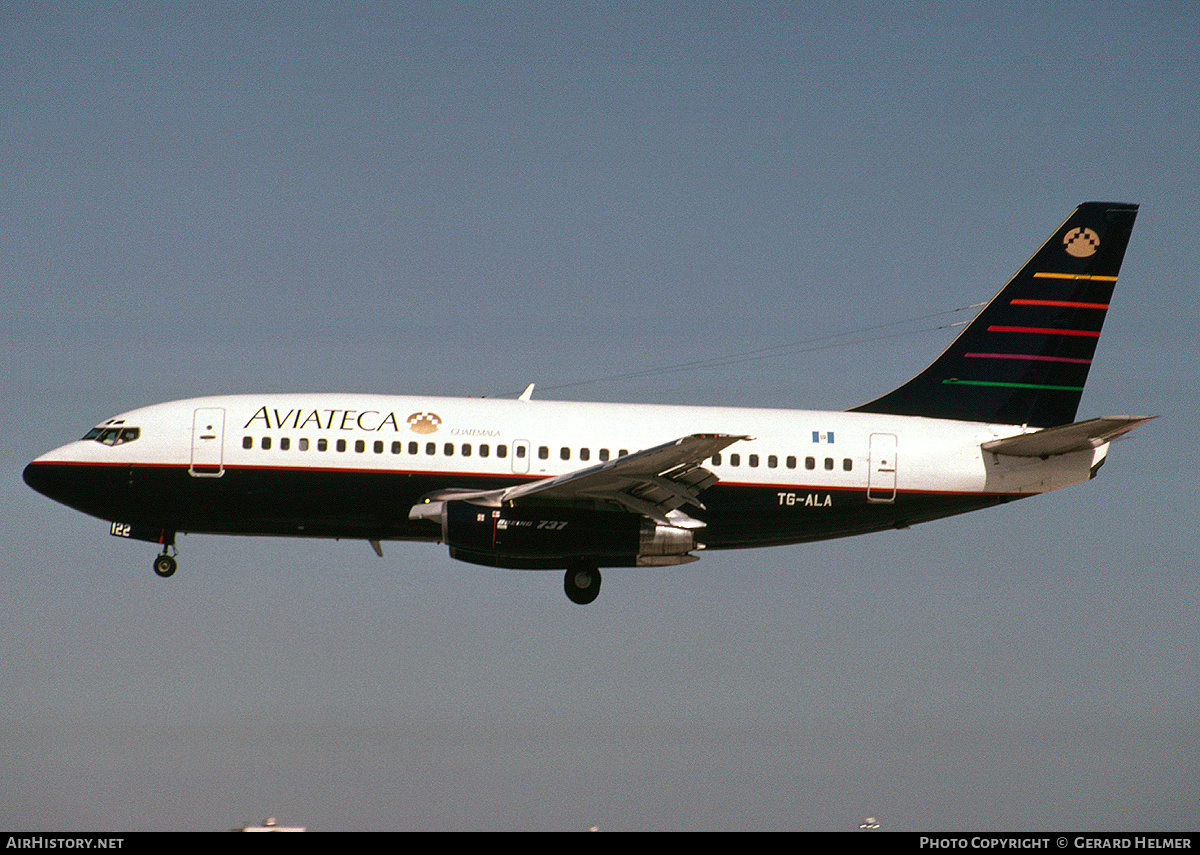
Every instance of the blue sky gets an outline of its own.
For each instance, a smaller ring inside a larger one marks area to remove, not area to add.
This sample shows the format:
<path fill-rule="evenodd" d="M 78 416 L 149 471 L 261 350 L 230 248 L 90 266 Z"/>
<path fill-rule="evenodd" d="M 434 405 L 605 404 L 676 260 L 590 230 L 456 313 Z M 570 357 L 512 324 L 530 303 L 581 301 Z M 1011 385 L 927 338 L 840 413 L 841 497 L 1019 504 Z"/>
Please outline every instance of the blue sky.
<path fill-rule="evenodd" d="M 1097 4 L 551 4 L 139 7 L 14 3 L 0 11 L 0 283 L 9 320 L 0 329 L 11 430 L 5 431 L 0 700 L 0 827 L 16 829 L 222 829 L 274 816 L 316 829 L 852 829 L 867 815 L 891 829 L 1196 829 L 1198 818 L 1196 483 L 1178 453 L 1196 444 L 1196 213 L 1200 208 L 1200 17 L 1193 4 Z M 709 556 L 681 569 L 612 571 L 592 608 L 566 603 L 558 576 L 456 565 L 440 546 L 391 544 L 379 560 L 365 543 L 185 537 L 175 578 L 153 577 L 150 549 L 108 537 L 106 524 L 52 504 L 20 482 L 24 463 L 113 414 L 161 400 L 221 393 L 328 390 L 513 396 L 531 381 L 549 398 L 841 409 L 873 398 L 925 367 L 969 312 L 853 336 L 849 347 L 784 346 L 969 306 L 989 298 L 1079 201 L 1135 201 L 1142 206 L 1079 415 L 1160 414 L 1114 450 L 1097 481 L 985 512 L 861 539 Z M 789 355 L 649 374 L 643 371 L 779 347 Z"/>

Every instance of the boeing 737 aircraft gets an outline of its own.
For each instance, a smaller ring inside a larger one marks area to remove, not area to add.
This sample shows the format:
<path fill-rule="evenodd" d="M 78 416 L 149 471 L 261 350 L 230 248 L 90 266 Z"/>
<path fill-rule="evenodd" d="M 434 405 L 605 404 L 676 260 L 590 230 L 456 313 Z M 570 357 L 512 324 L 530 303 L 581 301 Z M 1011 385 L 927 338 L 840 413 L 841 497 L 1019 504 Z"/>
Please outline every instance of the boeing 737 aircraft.
<path fill-rule="evenodd" d="M 112 535 L 162 544 L 153 569 L 164 578 L 176 572 L 175 539 L 178 532 L 363 539 L 382 556 L 382 540 L 444 541 L 454 559 L 501 568 L 566 570 L 564 586 L 571 601 L 588 604 L 598 596 L 602 567 L 669 566 L 694 561 L 702 551 L 799 543 L 908 526 L 1049 491 L 1095 477 L 1113 440 L 1150 419 L 1118 415 L 1074 421 L 1138 206 L 1090 202 L 1078 208 L 932 365 L 896 390 L 844 412 L 534 401 L 529 390 L 517 400 L 357 395 L 270 394 L 199 398 L 154 405 L 109 418 L 81 438 L 32 461 L 23 473 L 30 487 L 62 503 L 110 522 Z"/>

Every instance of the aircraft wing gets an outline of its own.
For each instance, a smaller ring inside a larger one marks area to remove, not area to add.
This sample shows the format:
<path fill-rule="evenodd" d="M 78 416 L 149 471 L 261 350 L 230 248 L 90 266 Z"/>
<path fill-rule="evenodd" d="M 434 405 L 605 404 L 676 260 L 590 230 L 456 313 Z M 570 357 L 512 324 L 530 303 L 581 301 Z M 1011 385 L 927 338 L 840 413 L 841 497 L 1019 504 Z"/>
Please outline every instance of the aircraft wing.
<path fill-rule="evenodd" d="M 1110 416 L 1091 419 L 982 443 L 982 448 L 991 453 L 1022 457 L 1047 457 L 1096 448 L 1150 421 L 1155 417 Z"/>
<path fill-rule="evenodd" d="M 717 481 L 717 476 L 700 464 L 733 443 L 751 437 L 731 434 L 693 434 L 664 444 L 556 477 L 499 490 L 479 492 L 447 491 L 427 496 L 424 503 L 413 507 L 409 518 L 433 518 L 440 515 L 442 500 L 462 499 L 493 506 L 517 506 L 534 503 L 607 505 L 647 516 L 666 525 L 679 525 L 679 519 L 669 520 L 667 514 L 685 505 L 704 509 L 698 498 L 699 493 Z"/>
<path fill-rule="evenodd" d="M 733 443 L 750 437 L 724 434 L 694 434 L 652 448 L 640 451 L 591 467 L 546 480 L 519 485 L 502 491 L 501 500 L 504 504 L 523 504 L 533 499 L 537 501 L 569 502 L 582 499 L 610 503 L 668 524 L 666 514 L 684 505 L 704 508 L 697 498 L 699 493 L 717 481 L 717 476 L 699 464 Z"/>

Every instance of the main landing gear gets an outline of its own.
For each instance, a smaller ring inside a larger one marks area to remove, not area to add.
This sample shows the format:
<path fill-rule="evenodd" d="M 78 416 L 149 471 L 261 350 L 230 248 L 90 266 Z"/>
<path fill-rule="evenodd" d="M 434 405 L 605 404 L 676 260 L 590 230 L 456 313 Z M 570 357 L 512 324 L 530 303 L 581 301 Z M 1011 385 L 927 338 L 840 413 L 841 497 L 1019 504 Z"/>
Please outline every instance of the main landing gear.
<path fill-rule="evenodd" d="M 175 572 L 177 568 L 177 560 L 174 556 L 167 553 L 167 546 L 164 544 L 164 551 L 156 557 L 153 565 L 154 571 L 158 576 L 165 578 L 172 576 Z"/>
<path fill-rule="evenodd" d="M 567 597 L 573 602 L 579 604 L 588 604 L 594 601 L 598 596 L 602 579 L 600 572 L 596 567 L 588 565 L 580 565 L 567 569 L 564 581 L 564 587 Z"/>

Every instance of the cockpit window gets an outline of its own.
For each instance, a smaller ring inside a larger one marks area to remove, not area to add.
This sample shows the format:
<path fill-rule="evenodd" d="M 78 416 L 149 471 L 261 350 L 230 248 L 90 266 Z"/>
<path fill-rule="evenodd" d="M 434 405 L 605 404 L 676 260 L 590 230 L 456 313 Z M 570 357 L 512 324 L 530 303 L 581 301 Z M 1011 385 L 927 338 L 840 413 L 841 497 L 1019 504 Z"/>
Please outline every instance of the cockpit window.
<path fill-rule="evenodd" d="M 82 440 L 92 440 L 110 446 L 115 446 L 135 441 L 140 435 L 140 429 L 135 427 L 95 427 L 84 436 Z"/>

